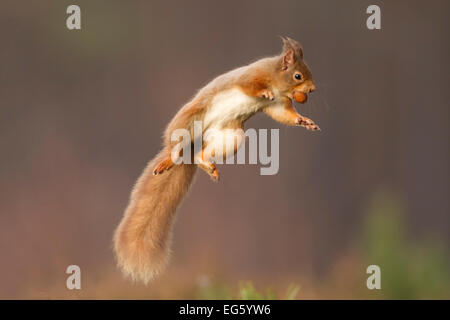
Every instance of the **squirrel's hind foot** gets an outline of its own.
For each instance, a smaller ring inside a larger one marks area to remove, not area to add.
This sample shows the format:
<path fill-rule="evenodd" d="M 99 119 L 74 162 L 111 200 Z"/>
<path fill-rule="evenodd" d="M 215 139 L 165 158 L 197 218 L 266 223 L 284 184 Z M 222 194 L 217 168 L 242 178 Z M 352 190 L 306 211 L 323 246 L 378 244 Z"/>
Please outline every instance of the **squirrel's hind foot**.
<path fill-rule="evenodd" d="M 205 161 L 203 161 L 198 164 L 198 167 L 205 171 L 210 177 L 214 182 L 218 182 L 220 178 L 219 172 L 215 164 Z"/>
<path fill-rule="evenodd" d="M 209 172 L 210 177 L 214 182 L 218 182 L 220 178 L 219 172 L 217 168 L 216 168 L 214 164 L 214 169 L 210 174 Z"/>
<path fill-rule="evenodd" d="M 153 175 L 157 175 L 162 173 L 167 170 L 168 170 L 173 167 L 174 163 L 172 162 L 171 158 L 167 158 L 159 163 L 155 168 L 153 171 Z"/>

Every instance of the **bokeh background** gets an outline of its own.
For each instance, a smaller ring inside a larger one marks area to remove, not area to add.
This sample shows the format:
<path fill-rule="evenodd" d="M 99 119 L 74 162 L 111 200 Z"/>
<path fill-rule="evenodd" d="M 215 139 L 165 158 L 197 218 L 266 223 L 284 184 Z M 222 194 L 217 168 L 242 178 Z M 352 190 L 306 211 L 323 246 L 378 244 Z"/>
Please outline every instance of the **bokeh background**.
<path fill-rule="evenodd" d="M 2 1 L 0 12 L 0 155 L 0 298 L 77 299 L 143 298 L 161 299 L 237 297 L 243 285 L 265 293 L 268 288 L 281 299 L 289 286 L 296 286 L 295 299 L 331 298 L 357 299 L 398 298 L 450 298 L 449 251 L 450 244 L 449 59 L 450 1 L 129 1 Z M 148 287 L 125 280 L 115 266 L 111 238 L 127 204 L 130 190 L 145 165 L 160 149 L 162 131 L 176 111 L 213 77 L 260 57 L 279 53 L 281 34 L 300 40 L 318 88 L 306 105 L 298 106 L 299 112 L 315 120 L 324 130 L 318 134 L 299 128 L 286 128 L 261 114 L 247 121 L 246 128 L 280 128 L 280 170 L 276 176 L 259 176 L 259 165 L 221 165 L 222 181 L 214 185 L 202 171 L 179 211 L 174 234 L 173 256 L 168 270 Z M 82 290 L 66 290 L 66 267 L 72 263 L 82 267 Z M 71 4 L 81 5 L 82 31 L 71 31 L 66 28 L 66 7 Z M 382 30 L 371 31 L 366 28 L 366 7 L 377 3 L 382 9 Z M 366 289 L 366 268 L 373 263 L 381 267 L 382 290 Z"/>

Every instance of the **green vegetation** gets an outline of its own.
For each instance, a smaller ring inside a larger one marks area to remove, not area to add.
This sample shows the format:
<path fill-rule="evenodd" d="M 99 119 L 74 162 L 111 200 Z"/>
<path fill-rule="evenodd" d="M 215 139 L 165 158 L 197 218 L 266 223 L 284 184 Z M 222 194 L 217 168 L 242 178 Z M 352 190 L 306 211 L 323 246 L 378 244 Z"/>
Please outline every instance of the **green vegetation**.
<path fill-rule="evenodd" d="M 381 267 L 381 293 L 383 298 L 390 299 L 430 299 L 449 298 L 450 282 L 450 262 L 446 250 L 436 242 L 408 237 L 413 239 L 409 242 L 406 236 L 404 216 L 404 210 L 397 198 L 385 193 L 379 193 L 373 200 L 369 208 L 366 222 L 363 229 L 362 244 L 362 255 L 368 264 L 374 264 Z"/>
<path fill-rule="evenodd" d="M 412 234 L 408 234 L 409 228 L 404 217 L 405 211 L 399 200 L 390 193 L 381 192 L 375 195 L 372 199 L 365 214 L 365 219 L 362 224 L 360 236 L 356 238 L 354 247 L 350 249 L 351 255 L 356 260 L 350 260 L 352 271 L 344 273 L 340 272 L 333 274 L 325 281 L 316 279 L 315 288 L 319 292 L 326 293 L 326 298 L 342 297 L 343 292 L 353 292 L 347 298 L 417 299 L 450 299 L 450 263 L 448 253 L 439 238 L 432 241 L 424 237 L 418 238 Z M 219 281 L 212 284 L 208 281 L 196 293 L 196 297 L 203 299 L 236 299 L 249 300 L 272 299 L 294 299 L 299 298 L 299 286 L 290 285 L 284 294 L 277 294 L 271 288 L 258 290 L 252 282 L 243 282 L 235 289 Z M 381 270 L 381 290 L 367 290 L 365 283 L 367 276 L 364 268 L 370 265 L 378 265 Z M 338 284 L 347 283 L 347 287 Z"/>

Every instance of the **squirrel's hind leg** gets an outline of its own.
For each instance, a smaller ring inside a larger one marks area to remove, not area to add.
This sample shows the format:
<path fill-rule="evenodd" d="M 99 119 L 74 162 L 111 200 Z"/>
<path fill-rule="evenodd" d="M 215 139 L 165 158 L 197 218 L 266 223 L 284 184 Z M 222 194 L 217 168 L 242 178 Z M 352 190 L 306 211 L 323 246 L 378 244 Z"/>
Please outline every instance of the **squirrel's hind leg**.
<path fill-rule="evenodd" d="M 209 174 L 212 180 L 217 181 L 219 180 L 219 173 L 214 163 L 225 163 L 227 159 L 235 154 L 245 138 L 245 134 L 242 127 L 242 123 L 237 123 L 229 124 L 228 127 L 220 130 L 212 131 L 212 134 L 208 135 L 207 144 L 203 147 L 202 151 L 195 155 L 195 161 L 199 167 Z"/>

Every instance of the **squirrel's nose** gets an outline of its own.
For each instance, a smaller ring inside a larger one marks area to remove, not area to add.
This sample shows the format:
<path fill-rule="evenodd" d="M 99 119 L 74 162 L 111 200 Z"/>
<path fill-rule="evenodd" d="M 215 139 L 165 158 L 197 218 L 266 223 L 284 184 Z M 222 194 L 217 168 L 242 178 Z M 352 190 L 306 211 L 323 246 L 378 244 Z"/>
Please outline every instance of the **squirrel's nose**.
<path fill-rule="evenodd" d="M 315 90 L 316 88 L 314 84 L 311 84 L 310 88 L 309 86 L 310 92 L 316 91 Z"/>

